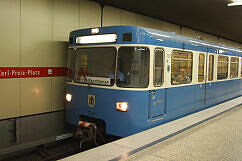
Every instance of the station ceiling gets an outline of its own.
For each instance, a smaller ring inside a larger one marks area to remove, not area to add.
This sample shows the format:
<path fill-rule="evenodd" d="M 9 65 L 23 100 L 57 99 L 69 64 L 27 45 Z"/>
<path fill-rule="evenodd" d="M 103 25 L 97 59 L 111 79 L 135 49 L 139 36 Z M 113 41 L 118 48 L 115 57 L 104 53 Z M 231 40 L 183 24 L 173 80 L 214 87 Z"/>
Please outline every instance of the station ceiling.
<path fill-rule="evenodd" d="M 137 13 L 155 18 L 175 24 L 190 28 L 196 30 L 210 34 L 227 39 L 240 43 L 242 43 L 242 6 L 228 7 L 226 6 L 230 0 L 94 0 L 102 3 L 105 5 L 109 5 L 118 8 L 123 9 Z"/>

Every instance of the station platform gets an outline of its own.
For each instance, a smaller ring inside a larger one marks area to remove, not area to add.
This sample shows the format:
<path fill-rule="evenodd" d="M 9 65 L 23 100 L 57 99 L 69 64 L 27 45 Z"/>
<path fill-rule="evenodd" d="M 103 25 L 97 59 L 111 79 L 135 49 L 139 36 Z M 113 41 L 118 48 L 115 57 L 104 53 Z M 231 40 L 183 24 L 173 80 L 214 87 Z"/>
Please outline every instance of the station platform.
<path fill-rule="evenodd" d="M 115 141 L 81 153 L 62 159 L 60 161 L 104 161 L 111 160 L 115 161 L 119 160 L 126 161 L 161 161 L 202 160 L 207 160 L 218 161 L 225 160 L 238 161 L 242 160 L 242 97 L 238 97 L 238 98 L 225 102 L 210 108 L 159 126 L 131 136 Z"/>

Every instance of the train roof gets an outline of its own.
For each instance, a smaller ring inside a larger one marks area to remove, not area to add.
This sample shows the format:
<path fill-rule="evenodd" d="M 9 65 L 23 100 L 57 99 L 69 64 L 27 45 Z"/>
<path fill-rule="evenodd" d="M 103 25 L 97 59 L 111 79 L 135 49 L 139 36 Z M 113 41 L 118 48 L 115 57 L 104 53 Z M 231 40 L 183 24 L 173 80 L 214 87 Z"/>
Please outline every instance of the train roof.
<path fill-rule="evenodd" d="M 101 43 L 102 45 L 105 44 L 145 44 L 162 46 L 175 48 L 207 52 L 212 53 L 216 53 L 228 55 L 238 56 L 242 56 L 242 50 L 237 48 L 230 47 L 219 44 L 211 43 L 197 39 L 182 36 L 172 32 L 166 32 L 154 29 L 135 26 L 109 26 L 105 27 L 101 27 L 97 28 L 99 29 L 98 35 L 107 34 L 117 34 L 117 41 L 113 43 Z M 92 35 L 91 30 L 93 28 L 86 28 L 88 29 L 83 29 L 72 31 L 70 34 L 70 40 L 69 45 L 74 46 L 80 45 L 81 44 L 76 44 L 76 38 L 81 36 L 85 36 Z M 129 36 L 131 35 L 131 39 L 129 38 L 124 38 Z M 93 45 L 99 45 L 97 44 L 90 44 Z"/>

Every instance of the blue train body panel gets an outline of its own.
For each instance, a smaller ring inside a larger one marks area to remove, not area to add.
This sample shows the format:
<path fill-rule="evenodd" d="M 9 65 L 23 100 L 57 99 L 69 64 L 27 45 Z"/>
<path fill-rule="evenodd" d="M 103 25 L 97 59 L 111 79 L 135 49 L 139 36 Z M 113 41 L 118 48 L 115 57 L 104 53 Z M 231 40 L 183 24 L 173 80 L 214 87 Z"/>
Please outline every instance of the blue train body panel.
<path fill-rule="evenodd" d="M 173 117 L 176 117 L 185 113 L 188 113 L 194 111 L 196 106 L 195 101 L 195 96 L 194 94 L 196 89 L 194 84 L 190 86 L 184 86 L 180 87 L 168 88 L 166 94 L 167 92 L 167 115 L 173 115 Z M 188 98 L 190 99 L 187 99 Z"/>
<path fill-rule="evenodd" d="M 144 123 L 147 123 L 148 119 L 148 111 L 147 107 L 149 106 L 149 91 L 134 91 L 118 90 L 88 87 L 84 86 L 67 85 L 67 91 L 71 92 L 73 96 L 73 101 L 67 105 L 67 120 L 74 125 L 78 126 L 79 115 L 83 115 L 88 116 L 95 118 L 104 120 L 106 124 L 106 133 L 110 134 L 122 136 L 126 136 L 144 129 Z M 116 102 L 120 101 L 124 101 L 129 103 L 129 110 L 126 112 L 120 112 L 116 110 Z M 95 95 L 96 99 L 96 105 L 92 108 L 88 106 L 88 94 Z M 142 113 L 142 115 L 138 114 Z"/>
<path fill-rule="evenodd" d="M 155 90 L 149 91 L 149 116 L 148 118 L 152 120 L 161 117 L 165 116 L 167 111 L 166 106 L 166 89 L 159 89 Z"/>

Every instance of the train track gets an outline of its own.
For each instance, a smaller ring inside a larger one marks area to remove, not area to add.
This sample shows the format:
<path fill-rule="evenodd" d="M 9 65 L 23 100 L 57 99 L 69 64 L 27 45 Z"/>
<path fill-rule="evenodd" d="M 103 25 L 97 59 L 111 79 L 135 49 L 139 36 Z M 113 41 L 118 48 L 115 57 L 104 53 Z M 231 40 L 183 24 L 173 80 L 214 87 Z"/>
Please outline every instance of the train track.
<path fill-rule="evenodd" d="M 3 159 L 0 161 L 46 161 L 57 160 L 67 156 L 81 152 L 81 150 L 79 147 L 79 142 L 78 140 L 74 138 L 69 138 L 71 139 L 68 139 L 56 142 L 51 144 L 43 145 L 30 149 L 19 152 L 17 153 L 19 154 L 13 154 L 13 155 Z"/>
<path fill-rule="evenodd" d="M 6 158 L 2 159 L 0 159 L 0 161 L 52 161 L 67 157 L 68 156 L 76 154 L 90 149 L 96 147 L 95 144 L 90 142 L 88 143 L 83 144 L 82 148 L 80 150 L 80 140 L 76 138 L 68 138 L 70 139 L 63 140 L 53 143 L 45 145 L 43 145 L 27 150 L 17 153 L 19 154 L 14 154 Z M 110 136 L 108 136 L 104 139 L 108 142 L 107 143 L 118 139 L 118 138 Z"/>

